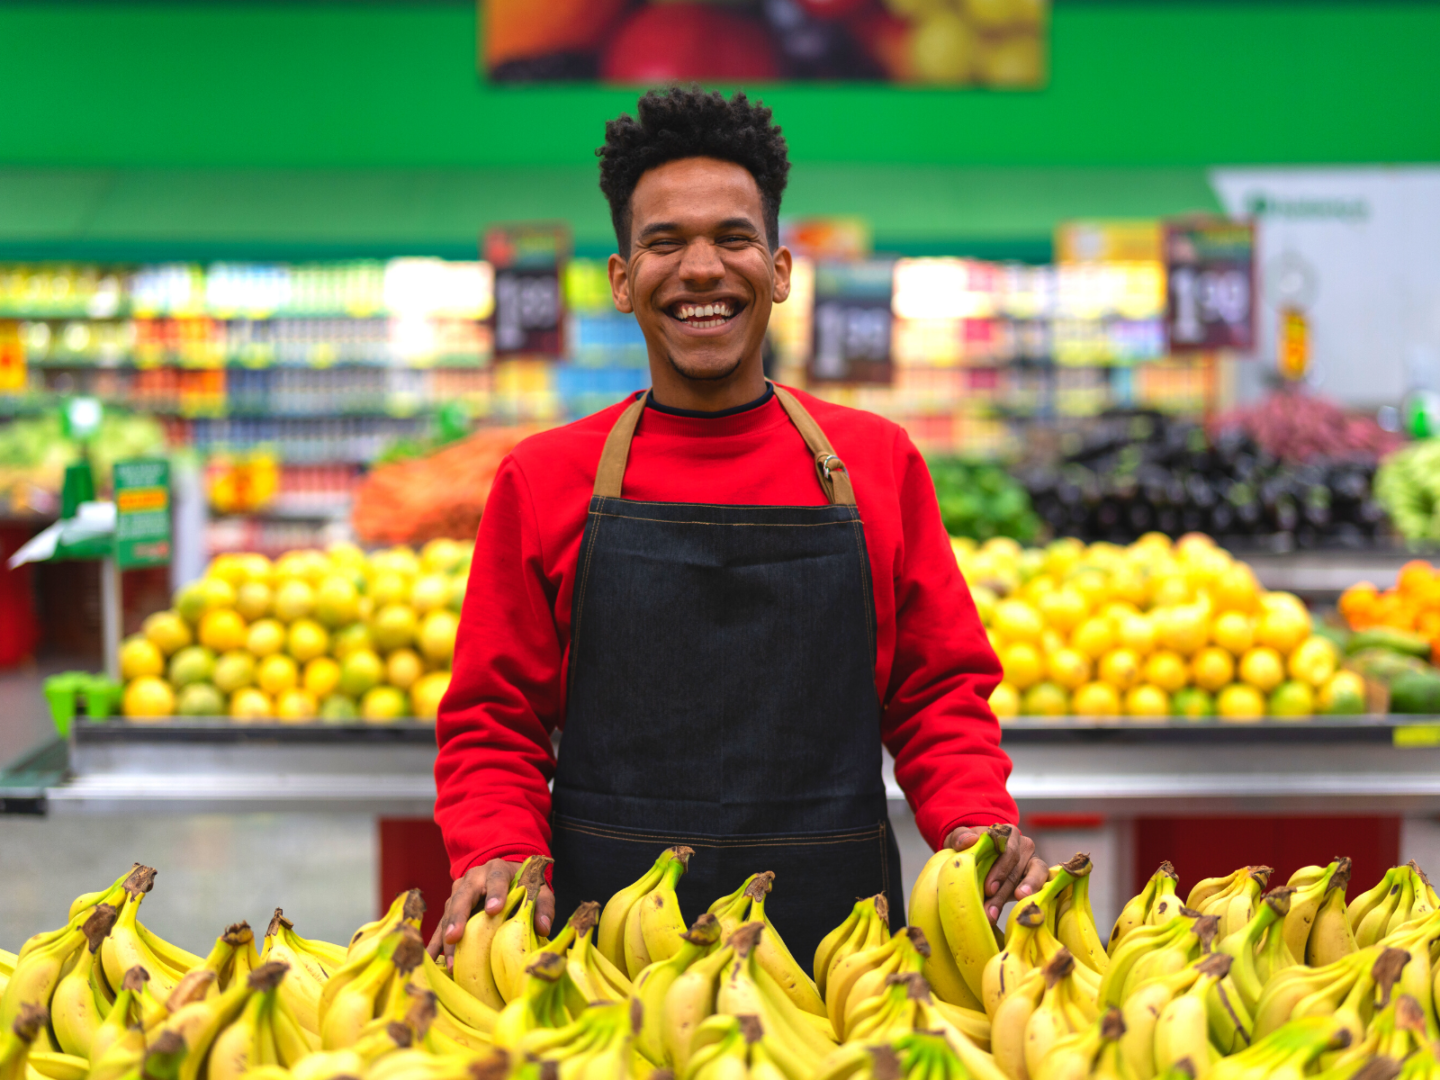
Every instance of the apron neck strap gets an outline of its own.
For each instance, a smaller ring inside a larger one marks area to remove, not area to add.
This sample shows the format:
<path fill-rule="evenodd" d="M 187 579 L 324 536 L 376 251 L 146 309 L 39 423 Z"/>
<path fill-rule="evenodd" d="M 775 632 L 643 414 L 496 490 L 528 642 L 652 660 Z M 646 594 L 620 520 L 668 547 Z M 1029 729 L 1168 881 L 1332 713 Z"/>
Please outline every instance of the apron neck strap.
<path fill-rule="evenodd" d="M 790 391 L 771 383 L 776 397 L 810 450 L 821 486 L 832 505 L 855 505 L 856 501 L 847 468 L 837 455 L 820 427 Z M 648 391 L 629 405 L 622 413 L 606 438 L 598 466 L 593 495 L 604 498 L 620 498 L 629 448 L 648 397 Z"/>

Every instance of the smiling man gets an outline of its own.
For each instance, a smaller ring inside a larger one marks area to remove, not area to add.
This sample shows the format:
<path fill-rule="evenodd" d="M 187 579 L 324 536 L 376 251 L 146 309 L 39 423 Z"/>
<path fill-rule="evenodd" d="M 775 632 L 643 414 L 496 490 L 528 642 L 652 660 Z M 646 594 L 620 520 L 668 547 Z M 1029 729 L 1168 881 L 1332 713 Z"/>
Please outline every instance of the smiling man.
<path fill-rule="evenodd" d="M 436 806 L 456 881 L 430 949 L 450 954 L 473 910 L 499 911 L 519 862 L 528 855 L 552 855 L 554 893 L 540 896 L 540 932 L 587 900 L 604 900 L 642 875 L 668 844 L 695 848 L 678 893 L 689 919 L 758 870 L 778 874 L 766 911 L 802 962 L 861 896 L 887 893 L 894 925 L 904 923 L 899 860 L 881 776 L 882 744 L 895 755 L 895 774 L 929 843 L 965 848 L 991 823 L 1017 823 L 997 723 L 986 702 L 1001 674 L 947 541 L 927 467 L 903 430 L 888 421 L 766 382 L 760 357 L 772 306 L 788 298 L 792 255 L 778 243 L 778 215 L 789 167 L 784 139 L 764 106 L 695 89 L 646 93 L 637 113 L 608 123 L 600 171 L 618 242 L 608 266 L 615 307 L 634 315 L 646 338 L 653 388 L 591 417 L 522 442 L 500 467 L 479 532 L 448 693 L 439 714 Z M 1043 884 L 1047 870 L 1020 833 L 986 882 L 991 914 Z M 564 729 L 557 764 L 550 737 Z"/>

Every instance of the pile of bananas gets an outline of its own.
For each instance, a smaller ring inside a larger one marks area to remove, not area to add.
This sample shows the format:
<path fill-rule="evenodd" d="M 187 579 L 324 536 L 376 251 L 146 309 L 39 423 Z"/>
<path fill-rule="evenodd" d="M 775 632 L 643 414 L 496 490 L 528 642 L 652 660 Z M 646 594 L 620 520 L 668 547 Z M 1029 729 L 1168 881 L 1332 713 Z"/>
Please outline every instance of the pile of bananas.
<path fill-rule="evenodd" d="M 819 946 L 809 968 L 795 959 L 765 911 L 776 875 L 757 872 L 687 925 L 675 891 L 695 852 L 685 846 L 666 849 L 646 874 L 603 904 L 583 903 L 552 939 L 537 934 L 536 905 L 550 859 L 522 863 L 501 911 L 472 915 L 447 970 L 429 957 L 420 938 L 423 898 L 412 889 L 343 946 L 304 939 L 277 908 L 261 941 L 244 922 L 227 927 L 204 958 L 167 943 L 137 918 L 156 871 L 137 865 L 106 889 L 76 898 L 65 927 L 31 937 L 17 955 L 0 952 L 0 1080 L 853 1080 L 1161 1080 L 1320 1076 L 1330 1080 L 1440 1080 L 1440 898 L 1414 863 L 1395 868 L 1347 905 L 1350 860 L 1301 869 L 1282 887 L 1268 889 L 1271 868 L 1250 866 L 1196 884 L 1182 902 L 1175 868 L 1163 863 L 1102 942 L 1090 905 L 1088 855 L 1054 866 L 1044 887 L 1015 906 L 1003 936 L 986 920 L 983 882 L 1012 835 L 997 825 L 966 851 L 941 850 L 927 863 L 910 898 L 909 925 L 893 933 L 884 895 L 861 899 Z"/>

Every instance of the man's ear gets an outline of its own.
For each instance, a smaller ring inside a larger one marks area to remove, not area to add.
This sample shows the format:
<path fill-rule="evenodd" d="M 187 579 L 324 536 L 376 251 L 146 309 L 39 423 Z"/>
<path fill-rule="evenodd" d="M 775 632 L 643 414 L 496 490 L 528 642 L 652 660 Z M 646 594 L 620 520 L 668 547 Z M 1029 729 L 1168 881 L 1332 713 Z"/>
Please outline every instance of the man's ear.
<path fill-rule="evenodd" d="M 773 302 L 778 303 L 784 302 L 790 294 L 793 263 L 792 255 L 788 248 L 782 245 L 776 250 L 774 258 L 774 269 L 775 281 L 773 297 Z"/>
<path fill-rule="evenodd" d="M 608 260 L 607 270 L 612 291 L 612 299 L 617 310 L 623 313 L 633 313 L 633 304 L 631 300 L 628 273 L 628 263 L 617 254 L 611 254 Z"/>

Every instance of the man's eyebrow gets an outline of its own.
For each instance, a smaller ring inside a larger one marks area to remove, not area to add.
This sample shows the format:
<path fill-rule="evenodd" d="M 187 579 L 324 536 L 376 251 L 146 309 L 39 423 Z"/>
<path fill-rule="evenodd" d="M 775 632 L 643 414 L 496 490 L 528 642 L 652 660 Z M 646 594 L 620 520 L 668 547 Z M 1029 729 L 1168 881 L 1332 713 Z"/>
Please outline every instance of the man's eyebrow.
<path fill-rule="evenodd" d="M 643 227 L 638 236 L 643 239 L 656 234 L 677 232 L 682 229 L 678 222 L 661 221 L 651 223 Z M 752 220 L 747 217 L 739 216 L 725 219 L 716 225 L 716 230 L 737 229 L 747 229 L 758 234 L 759 229 Z"/>
<path fill-rule="evenodd" d="M 661 221 L 663 222 L 654 222 L 643 227 L 639 235 L 643 238 L 659 233 L 679 231 L 680 227 L 678 223 Z"/>

